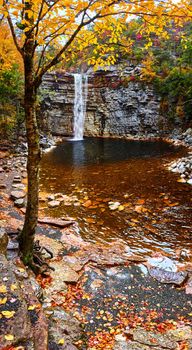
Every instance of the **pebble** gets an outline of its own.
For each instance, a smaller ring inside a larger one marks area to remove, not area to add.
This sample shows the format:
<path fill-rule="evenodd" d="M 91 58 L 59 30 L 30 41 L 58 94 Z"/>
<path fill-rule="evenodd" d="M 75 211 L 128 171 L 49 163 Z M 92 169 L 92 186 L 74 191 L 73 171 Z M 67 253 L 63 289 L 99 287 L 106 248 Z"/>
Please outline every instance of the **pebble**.
<path fill-rule="evenodd" d="M 60 202 L 55 200 L 51 200 L 53 201 L 48 202 L 48 207 L 52 208 L 56 207 L 60 205 Z"/>
<path fill-rule="evenodd" d="M 21 183 L 15 183 L 17 184 L 12 184 L 12 187 L 15 188 L 20 189 L 24 189 L 25 187 L 25 185 Z"/>
<path fill-rule="evenodd" d="M 25 196 L 25 192 L 23 191 L 12 191 L 10 195 L 11 198 L 15 200 L 22 198 L 26 197 Z"/>
<path fill-rule="evenodd" d="M 13 182 L 14 183 L 20 183 L 21 181 L 21 177 L 19 176 L 20 177 L 15 178 L 17 177 L 14 177 Z"/>
<path fill-rule="evenodd" d="M 55 198 L 55 196 L 53 195 L 48 195 L 47 198 L 48 200 L 53 201 Z"/>
<path fill-rule="evenodd" d="M 0 184 L 0 189 L 5 189 L 7 187 L 6 184 Z"/>
<path fill-rule="evenodd" d="M 14 205 L 18 207 L 19 208 L 21 208 L 25 206 L 25 200 L 22 198 L 20 198 L 14 201 Z"/>

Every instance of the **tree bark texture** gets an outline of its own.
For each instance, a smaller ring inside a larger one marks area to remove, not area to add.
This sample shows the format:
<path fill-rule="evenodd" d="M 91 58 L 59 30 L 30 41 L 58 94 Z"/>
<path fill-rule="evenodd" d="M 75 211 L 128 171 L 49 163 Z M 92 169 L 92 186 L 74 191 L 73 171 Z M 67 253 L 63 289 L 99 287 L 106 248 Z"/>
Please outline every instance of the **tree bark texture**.
<path fill-rule="evenodd" d="M 37 225 L 38 215 L 38 203 L 39 181 L 39 166 L 40 156 L 39 135 L 36 117 L 36 97 L 37 93 L 36 88 L 34 82 L 34 68 L 33 55 L 34 45 L 33 34 L 29 33 L 26 41 L 24 53 L 25 84 L 25 115 L 26 127 L 28 150 L 27 170 L 28 176 L 28 186 L 27 203 L 24 226 L 19 239 L 19 244 L 20 250 L 24 263 L 28 265 L 32 265 L 33 261 L 33 250 L 35 230 Z"/>

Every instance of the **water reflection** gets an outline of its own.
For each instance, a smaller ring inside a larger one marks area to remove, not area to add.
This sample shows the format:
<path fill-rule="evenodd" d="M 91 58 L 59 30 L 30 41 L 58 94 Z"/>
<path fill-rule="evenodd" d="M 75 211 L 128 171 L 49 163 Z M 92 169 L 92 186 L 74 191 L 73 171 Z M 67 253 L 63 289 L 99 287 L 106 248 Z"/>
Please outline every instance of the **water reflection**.
<path fill-rule="evenodd" d="M 162 141 L 157 142 L 151 141 L 144 142 L 138 141 L 132 141 L 111 139 L 95 138 L 87 138 L 82 141 L 67 141 L 59 145 L 50 151 L 49 156 L 46 158 L 49 162 L 49 158 L 54 164 L 62 164 L 71 166 L 76 167 L 87 165 L 96 164 L 100 165 L 106 163 L 115 163 L 126 160 L 130 159 L 145 158 L 161 156 L 167 154 L 175 152 L 175 147 Z"/>
<path fill-rule="evenodd" d="M 176 148 L 163 142 L 148 142 L 102 139 L 85 139 L 84 141 L 68 142 L 59 145 L 48 153 L 44 154 L 41 164 L 41 191 L 49 193 L 61 193 L 77 198 L 67 203 L 63 202 L 58 208 L 50 209 L 46 207 L 45 214 L 59 217 L 67 215 L 74 216 L 80 225 L 80 233 L 85 239 L 93 241 L 112 241 L 118 238 L 126 242 L 134 252 L 147 254 L 154 250 L 163 250 L 170 254 L 175 247 L 191 247 L 191 213 L 190 209 L 191 203 L 190 186 L 177 182 L 177 175 L 166 170 L 163 164 L 185 154 L 185 148 Z M 109 210 L 109 201 L 119 202 L 122 210 Z"/>

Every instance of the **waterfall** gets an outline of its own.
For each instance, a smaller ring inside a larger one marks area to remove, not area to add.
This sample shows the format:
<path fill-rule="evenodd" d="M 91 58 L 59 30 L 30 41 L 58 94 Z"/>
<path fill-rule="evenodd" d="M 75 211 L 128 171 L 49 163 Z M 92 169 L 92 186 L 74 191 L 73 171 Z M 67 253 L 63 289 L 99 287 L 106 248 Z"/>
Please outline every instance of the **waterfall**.
<path fill-rule="evenodd" d="M 83 140 L 84 127 L 84 123 L 86 111 L 87 98 L 88 92 L 88 76 L 84 74 L 74 74 L 75 95 L 74 102 L 74 129 L 73 127 L 74 135 L 73 140 Z"/>

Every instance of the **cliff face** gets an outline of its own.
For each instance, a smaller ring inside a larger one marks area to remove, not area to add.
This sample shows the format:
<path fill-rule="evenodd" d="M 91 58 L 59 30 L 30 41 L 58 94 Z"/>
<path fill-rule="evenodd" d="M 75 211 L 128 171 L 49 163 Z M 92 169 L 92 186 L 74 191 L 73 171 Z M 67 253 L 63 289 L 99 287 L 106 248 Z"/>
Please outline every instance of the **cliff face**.
<path fill-rule="evenodd" d="M 87 108 L 84 136 L 110 136 L 123 137 L 131 135 L 135 135 L 158 136 L 162 135 L 167 128 L 167 120 L 160 115 L 160 99 L 154 91 L 152 86 L 143 84 L 134 80 L 130 81 L 124 78 L 119 78 L 118 74 L 114 72 L 107 73 L 102 72 L 90 75 L 89 82 Z M 43 100 L 41 110 L 41 118 L 45 132 L 49 130 L 52 134 L 70 136 L 73 134 L 73 114 L 74 92 L 74 78 L 72 74 L 56 73 L 50 73 L 45 76 L 42 85 L 42 90 Z"/>

